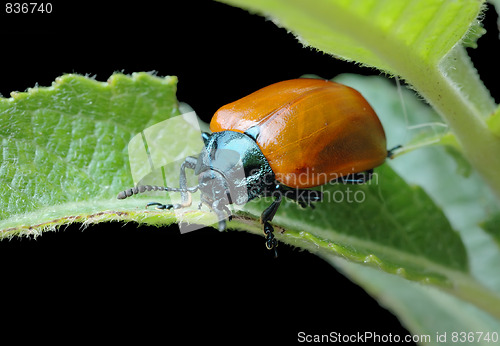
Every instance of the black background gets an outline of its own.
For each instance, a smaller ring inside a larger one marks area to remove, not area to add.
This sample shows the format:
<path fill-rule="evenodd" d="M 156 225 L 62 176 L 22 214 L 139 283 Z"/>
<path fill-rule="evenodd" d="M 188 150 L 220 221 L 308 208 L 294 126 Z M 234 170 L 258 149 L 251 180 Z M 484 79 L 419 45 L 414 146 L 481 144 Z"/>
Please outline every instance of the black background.
<path fill-rule="evenodd" d="M 324 261 L 308 253 L 280 244 L 280 257 L 276 259 L 265 249 L 262 237 L 236 232 L 221 233 L 208 228 L 180 236 L 177 226 L 161 229 L 116 223 L 93 226 L 82 231 L 79 224 L 60 231 L 47 233 L 36 239 L 16 239 L 0 242 L 2 309 L 2 333 L 13 332 L 17 340 L 80 341 L 127 341 L 144 344 L 154 340 L 162 342 L 182 338 L 186 341 L 255 341 L 288 344 L 296 342 L 299 331 L 315 334 L 337 332 L 345 334 L 368 331 L 403 335 L 407 333 L 394 316 Z M 113 72 L 156 71 L 160 76 L 175 75 L 179 77 L 178 100 L 188 102 L 206 122 L 220 106 L 269 84 L 309 73 L 331 78 L 340 73 L 380 74 L 375 70 L 340 61 L 301 45 L 293 36 L 266 19 L 226 5 L 210 1 L 101 3 L 91 2 L 53 2 L 52 14 L 5 14 L 2 6 L 0 20 L 2 43 L 2 70 L 0 92 L 6 98 L 11 91 L 21 91 L 36 85 L 49 86 L 55 78 L 65 73 L 89 74 L 104 82 Z M 499 60 L 492 48 L 499 46 L 495 11 L 491 8 L 487 13 L 485 25 L 489 32 L 479 42 L 480 48 L 470 52 L 483 80 L 498 101 L 498 69 L 491 69 Z"/>

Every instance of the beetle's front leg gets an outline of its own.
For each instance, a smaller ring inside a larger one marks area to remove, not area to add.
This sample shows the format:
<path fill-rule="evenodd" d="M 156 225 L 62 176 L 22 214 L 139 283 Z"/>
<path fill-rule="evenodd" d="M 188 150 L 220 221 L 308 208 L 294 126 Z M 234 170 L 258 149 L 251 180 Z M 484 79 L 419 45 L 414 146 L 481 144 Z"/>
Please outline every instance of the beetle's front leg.
<path fill-rule="evenodd" d="M 155 205 L 157 209 L 179 209 L 191 206 L 192 200 L 190 189 L 187 187 L 186 168 L 194 170 L 196 166 L 197 158 L 189 155 L 181 165 L 180 170 L 179 187 L 178 189 L 172 188 L 167 188 L 167 191 L 177 192 L 181 192 L 181 203 L 175 204 L 164 204 L 156 202 L 147 203 L 146 207 Z"/>
<path fill-rule="evenodd" d="M 223 204 L 221 200 L 217 200 L 212 204 L 211 208 L 213 212 L 217 215 L 218 219 L 218 230 L 222 232 L 226 230 L 226 220 L 227 218 L 230 222 L 232 219 L 232 215 L 230 211 L 227 207 L 227 205 Z"/>

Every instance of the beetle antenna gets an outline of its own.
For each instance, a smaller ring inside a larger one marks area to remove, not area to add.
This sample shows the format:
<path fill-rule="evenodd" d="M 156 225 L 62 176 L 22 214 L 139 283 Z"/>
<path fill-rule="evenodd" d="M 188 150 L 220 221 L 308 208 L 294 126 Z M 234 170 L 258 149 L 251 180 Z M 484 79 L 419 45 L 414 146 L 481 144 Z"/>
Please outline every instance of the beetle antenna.
<path fill-rule="evenodd" d="M 136 187 L 122 191 L 117 195 L 117 199 L 124 199 L 133 195 L 134 195 L 150 191 L 157 191 L 178 192 L 189 192 L 193 193 L 197 191 L 200 185 L 183 189 L 181 188 L 172 188 L 163 186 L 147 185 L 138 185 Z"/>
<path fill-rule="evenodd" d="M 391 159 L 392 159 L 394 155 L 397 150 L 402 148 L 402 145 L 398 145 L 392 148 L 387 151 L 387 157 Z"/>

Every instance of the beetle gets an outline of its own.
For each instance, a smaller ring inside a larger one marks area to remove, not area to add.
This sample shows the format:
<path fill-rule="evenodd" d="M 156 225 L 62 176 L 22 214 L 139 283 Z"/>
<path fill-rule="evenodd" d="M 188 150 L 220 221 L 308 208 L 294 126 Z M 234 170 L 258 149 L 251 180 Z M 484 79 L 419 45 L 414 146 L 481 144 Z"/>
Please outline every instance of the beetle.
<path fill-rule="evenodd" d="M 226 230 L 226 219 L 232 220 L 228 206 L 232 204 L 241 205 L 257 197 L 274 196 L 274 201 L 262 212 L 260 220 L 266 237 L 266 248 L 276 251 L 277 244 L 271 223 L 284 197 L 293 200 L 306 207 L 322 200 L 322 192 L 308 189 L 335 180 L 345 183 L 363 183 L 370 179 L 374 168 L 382 164 L 393 152 L 387 150 L 385 132 L 374 110 L 359 92 L 347 86 L 326 80 L 301 78 L 275 83 L 220 108 L 214 115 L 210 124 L 211 133 L 202 133 L 204 148 L 198 157 L 188 156 L 180 167 L 179 188 L 144 185 L 120 192 L 118 198 L 123 199 L 138 193 L 154 190 L 181 192 L 181 204 L 148 203 L 160 209 L 183 208 L 191 205 L 191 193 L 201 190 L 201 204 L 207 205 L 218 217 L 218 230 Z M 198 186 L 187 187 L 186 169 L 191 169 L 198 178 Z"/>

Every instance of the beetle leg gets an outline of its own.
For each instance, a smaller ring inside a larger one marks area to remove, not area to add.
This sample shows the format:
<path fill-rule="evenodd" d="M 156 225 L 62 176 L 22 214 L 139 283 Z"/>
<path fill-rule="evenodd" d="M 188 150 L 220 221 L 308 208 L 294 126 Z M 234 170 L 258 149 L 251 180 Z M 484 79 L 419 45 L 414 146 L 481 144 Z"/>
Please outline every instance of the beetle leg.
<path fill-rule="evenodd" d="M 274 254 L 277 258 L 277 250 L 276 248 L 278 244 L 275 238 L 274 234 L 274 230 L 270 222 L 274 217 L 280 205 L 282 200 L 282 196 L 281 191 L 276 197 L 276 199 L 269 207 L 265 209 L 261 215 L 260 221 L 263 225 L 263 230 L 266 237 L 266 242 L 265 244 L 267 249 L 270 250 L 274 249 Z"/>
<path fill-rule="evenodd" d="M 146 205 L 146 208 L 155 205 L 157 209 L 166 209 L 168 210 L 173 208 L 174 209 L 179 209 L 187 207 L 189 207 L 192 203 L 191 193 L 190 192 L 186 192 L 187 195 L 187 199 L 183 201 L 179 204 L 163 204 L 156 202 L 151 202 Z"/>
<path fill-rule="evenodd" d="M 227 216 L 228 220 L 228 221 L 232 221 L 232 214 L 228 207 L 225 204 L 223 207 L 223 210 L 227 213 L 228 217 Z"/>
<path fill-rule="evenodd" d="M 201 135 L 201 137 L 205 145 L 207 144 L 209 139 L 211 135 L 210 133 L 206 132 L 202 132 Z"/>
<path fill-rule="evenodd" d="M 192 156 L 188 156 L 182 164 L 180 168 L 179 186 L 181 190 L 181 201 L 180 208 L 182 208 L 190 206 L 192 202 L 191 195 L 187 188 L 186 168 L 192 169 L 194 170 L 196 166 L 197 158 Z M 174 207 L 175 209 L 175 204 Z"/>
<path fill-rule="evenodd" d="M 226 220 L 224 219 L 218 221 L 218 229 L 221 233 L 222 232 L 226 230 Z"/>
<path fill-rule="evenodd" d="M 267 249 L 270 250 L 274 249 L 274 257 L 277 258 L 278 256 L 277 249 L 276 249 L 278 244 L 276 239 L 274 236 L 274 230 L 272 226 L 267 220 L 264 224 L 264 232 L 266 235 L 266 242 L 265 244 Z"/>
<path fill-rule="evenodd" d="M 151 203 L 147 203 L 146 208 L 148 208 L 150 206 L 156 206 L 156 209 L 169 209 L 173 208 L 173 204 L 164 204 L 156 202 L 149 202 Z"/>
<path fill-rule="evenodd" d="M 276 199 L 269 207 L 265 209 L 261 215 L 261 216 L 260 220 L 263 225 L 266 222 L 272 221 L 277 211 L 278 210 L 282 200 L 282 196 L 280 193 L 276 198 Z"/>
<path fill-rule="evenodd" d="M 192 204 L 191 192 L 197 192 L 198 186 L 191 188 L 187 188 L 186 168 L 192 169 L 194 170 L 196 165 L 197 159 L 196 157 L 188 156 L 185 160 L 181 165 L 180 169 L 179 188 L 171 188 L 165 187 L 163 190 L 173 192 L 181 192 L 181 203 L 177 204 L 164 204 L 156 202 L 151 202 L 146 205 L 146 207 L 155 205 L 157 209 L 179 209 L 183 208 L 188 207 Z"/>
<path fill-rule="evenodd" d="M 392 148 L 387 151 L 387 157 L 391 159 L 393 158 L 395 150 L 396 151 L 398 150 L 396 149 L 401 149 L 402 147 L 402 145 L 398 145 Z"/>
<path fill-rule="evenodd" d="M 323 198 L 323 192 L 315 190 L 299 189 L 294 189 L 282 186 L 281 185 L 281 189 L 284 197 L 291 199 L 297 202 L 300 206 L 305 208 L 309 206 L 309 207 L 314 208 L 313 202 L 320 202 Z"/>
<path fill-rule="evenodd" d="M 373 169 L 371 169 L 366 171 L 352 174 L 349 174 L 343 177 L 338 178 L 337 180 L 342 183 L 345 184 L 363 184 L 369 181 L 372 177 L 373 173 Z"/>
<path fill-rule="evenodd" d="M 231 215 L 228 209 L 227 206 L 223 205 L 221 207 L 220 202 L 220 200 L 216 200 L 212 205 L 211 209 L 214 211 L 218 218 L 218 230 L 222 232 L 226 230 L 226 218 Z M 224 215 L 224 212 L 226 212 L 228 216 Z"/>

